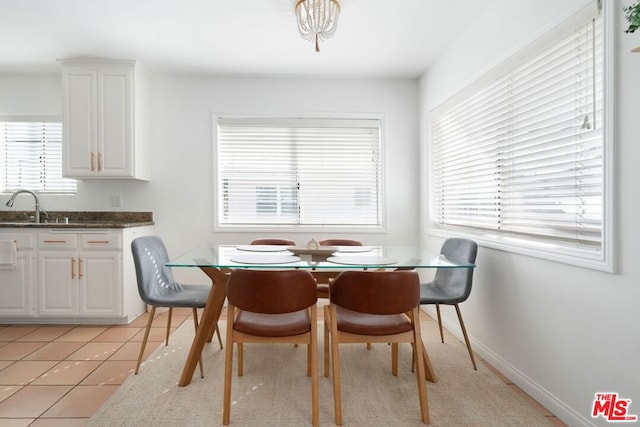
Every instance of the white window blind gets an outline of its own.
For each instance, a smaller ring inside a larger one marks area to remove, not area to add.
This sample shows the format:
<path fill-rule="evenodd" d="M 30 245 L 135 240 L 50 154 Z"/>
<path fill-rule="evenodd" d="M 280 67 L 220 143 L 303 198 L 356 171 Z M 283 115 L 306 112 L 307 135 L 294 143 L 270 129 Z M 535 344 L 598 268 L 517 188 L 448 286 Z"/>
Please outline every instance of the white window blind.
<path fill-rule="evenodd" d="M 603 83 L 602 79 L 603 41 L 601 17 L 592 18 L 576 26 L 570 35 L 557 38 L 542 51 L 513 66 L 507 71 L 477 86 L 456 101 L 434 111 L 431 120 L 432 164 L 432 219 L 439 228 L 465 229 L 474 232 L 496 233 L 598 253 L 603 247 Z"/>
<path fill-rule="evenodd" d="M 241 225 L 364 226 L 381 226 L 381 162 L 380 119 L 252 118 L 217 117 L 217 201 L 218 223 L 222 225 Z"/>
<path fill-rule="evenodd" d="M 28 121 L 0 121 L 0 190 L 8 192 L 20 189 L 26 189 L 43 193 L 76 193 L 76 180 L 62 178 L 62 122 Z"/>

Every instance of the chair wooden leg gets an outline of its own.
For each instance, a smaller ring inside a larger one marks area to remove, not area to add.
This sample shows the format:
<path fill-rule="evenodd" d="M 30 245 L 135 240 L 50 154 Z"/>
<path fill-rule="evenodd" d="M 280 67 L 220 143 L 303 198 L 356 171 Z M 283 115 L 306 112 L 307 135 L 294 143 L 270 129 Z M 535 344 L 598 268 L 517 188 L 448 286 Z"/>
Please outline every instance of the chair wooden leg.
<path fill-rule="evenodd" d="M 329 378 L 329 345 L 330 343 L 329 328 L 327 320 L 329 319 L 329 311 L 327 306 L 325 306 L 324 313 L 325 322 L 324 322 L 324 355 L 323 353 L 324 359 L 324 376 Z"/>
<path fill-rule="evenodd" d="M 397 342 L 393 342 L 395 343 L 391 343 L 392 351 L 392 375 L 397 376 L 398 374 L 398 350 L 399 346 Z"/>
<path fill-rule="evenodd" d="M 315 427 L 319 426 L 319 395 L 318 372 L 318 359 L 317 336 L 318 333 L 317 328 L 317 308 L 314 304 L 311 309 L 311 314 L 313 322 L 310 335 L 310 342 L 308 346 L 308 351 L 310 355 L 311 378 L 312 384 L 312 423 Z"/>
<path fill-rule="evenodd" d="M 149 316 L 146 327 L 137 362 L 135 373 L 138 374 L 141 363 L 142 358 L 147 342 L 150 331 L 151 326 L 154 318 L 156 307 L 151 305 L 151 311 L 149 312 Z"/>
<path fill-rule="evenodd" d="M 198 326 L 198 318 L 197 309 L 193 307 L 193 318 L 195 331 L 197 332 Z M 202 355 L 200 355 L 199 362 L 201 377 L 202 378 L 204 378 L 204 373 L 203 366 Z"/>
<path fill-rule="evenodd" d="M 413 332 L 413 347 L 417 369 L 416 375 L 419 399 L 422 421 L 425 425 L 430 423 L 428 404 L 428 399 L 425 378 L 425 372 L 423 347 L 423 343 L 421 338 L 421 334 L 419 316 L 418 312 L 419 308 L 414 311 L 413 322 L 414 327 Z"/>
<path fill-rule="evenodd" d="M 340 365 L 338 344 L 338 340 L 337 336 L 338 332 L 337 328 L 336 319 L 332 318 L 330 323 L 331 329 L 331 345 L 332 353 L 333 375 L 334 401 L 335 421 L 335 425 L 342 426 L 341 396 L 340 373 Z M 335 310 L 330 313 L 335 315 Z"/>
<path fill-rule="evenodd" d="M 463 334 L 467 348 L 469 354 L 475 371 L 477 368 L 473 353 L 467 333 L 463 320 L 460 309 L 458 304 L 454 304 L 458 318 Z"/>
<path fill-rule="evenodd" d="M 166 334 L 165 345 L 168 346 L 169 340 L 171 323 L 172 315 L 172 308 L 170 307 L 168 312 L 168 316 Z"/>
<path fill-rule="evenodd" d="M 223 418 L 222 425 L 228 425 L 230 421 L 231 393 L 232 370 L 233 360 L 233 312 L 231 308 L 228 309 L 228 319 L 230 319 L 227 323 L 226 345 L 225 358 L 224 391 L 223 389 Z"/>
<path fill-rule="evenodd" d="M 237 366 L 238 376 L 243 376 L 243 343 L 239 342 L 237 344 L 237 360 L 238 358 Z"/>
<path fill-rule="evenodd" d="M 441 317 L 440 308 L 439 304 L 436 304 L 436 309 L 438 322 L 440 335 L 441 339 L 441 342 L 444 343 L 443 329 Z"/>
<path fill-rule="evenodd" d="M 216 323 L 215 328 L 215 333 L 217 334 L 220 347 L 220 349 L 223 349 L 223 344 L 222 339 L 221 337 L 219 328 L 218 323 Z"/>

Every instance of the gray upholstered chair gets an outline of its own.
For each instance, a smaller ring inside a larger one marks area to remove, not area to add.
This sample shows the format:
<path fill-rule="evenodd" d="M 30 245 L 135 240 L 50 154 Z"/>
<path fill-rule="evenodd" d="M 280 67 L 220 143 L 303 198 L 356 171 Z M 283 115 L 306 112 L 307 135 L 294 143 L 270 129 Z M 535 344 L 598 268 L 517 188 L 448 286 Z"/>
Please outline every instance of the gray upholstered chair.
<path fill-rule="evenodd" d="M 471 292 L 474 268 L 438 268 L 433 281 L 420 285 L 420 305 L 435 304 L 441 340 L 444 344 L 444 340 L 440 310 L 440 304 L 451 305 L 455 307 L 458 318 L 466 344 L 474 369 L 477 369 L 470 343 L 458 303 L 466 301 Z M 449 238 L 444 241 L 440 253 L 452 261 L 468 263 L 475 263 L 477 252 L 477 243 L 471 240 L 460 238 Z"/>
<path fill-rule="evenodd" d="M 318 372 L 317 361 L 317 308 L 316 281 L 308 270 L 232 270 L 227 285 L 227 298 L 228 304 L 224 385 L 223 402 L 223 425 L 228 425 L 230 421 L 233 359 L 233 343 L 238 343 L 237 371 L 239 377 L 243 375 L 243 360 L 242 343 L 291 343 L 307 345 L 307 375 L 311 377 L 312 425 L 319 425 Z M 283 375 L 280 371 L 273 375 Z"/>
<path fill-rule="evenodd" d="M 170 260 L 164 242 L 158 236 L 145 236 L 134 239 L 131 243 L 131 247 L 136 273 L 139 294 L 142 300 L 151 307 L 136 367 L 135 373 L 138 373 L 141 362 L 157 307 L 169 307 L 165 344 L 168 345 L 171 325 L 172 311 L 174 307 L 192 308 L 194 324 L 197 330 L 198 324 L 197 309 L 205 306 L 209 295 L 210 287 L 203 285 L 191 285 L 177 283 L 170 268 L 165 265 Z M 220 346 L 222 349 L 222 342 L 217 324 L 216 329 Z M 200 359 L 200 366 L 201 376 L 204 376 L 202 363 Z"/>

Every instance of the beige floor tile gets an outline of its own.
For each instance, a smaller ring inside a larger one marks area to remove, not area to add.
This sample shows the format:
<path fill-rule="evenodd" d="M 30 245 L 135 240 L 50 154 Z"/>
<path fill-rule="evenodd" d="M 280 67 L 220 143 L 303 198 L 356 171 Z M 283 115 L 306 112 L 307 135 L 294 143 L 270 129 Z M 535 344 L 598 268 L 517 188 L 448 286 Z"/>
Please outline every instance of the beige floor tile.
<path fill-rule="evenodd" d="M 94 341 L 122 341 L 120 342 L 128 341 L 141 331 L 141 328 L 127 327 L 129 328 L 110 328 L 105 331 L 92 340 Z"/>
<path fill-rule="evenodd" d="M 55 339 L 57 341 L 87 342 L 90 341 L 103 332 L 108 328 L 106 327 L 100 327 L 80 326 L 74 328 L 66 333 Z"/>
<path fill-rule="evenodd" d="M 59 337 L 69 331 L 74 327 L 69 325 L 68 325 L 60 326 L 44 326 L 40 327 L 33 331 L 19 338 L 17 341 L 51 341 Z"/>
<path fill-rule="evenodd" d="M 84 345 L 82 342 L 62 342 L 54 341 L 48 343 L 35 351 L 25 356 L 23 360 L 50 360 L 59 361 L 65 359 Z"/>
<path fill-rule="evenodd" d="M 49 418 L 51 419 L 39 418 L 32 424 L 28 427 L 83 427 L 89 425 L 89 418 Z"/>
<path fill-rule="evenodd" d="M 31 332 L 32 332 L 38 328 L 38 326 L 11 326 L 0 329 L 0 341 L 13 341 Z"/>
<path fill-rule="evenodd" d="M 16 361 L 6 360 L 8 361 L 0 360 L 0 371 L 5 368 L 9 366 L 15 362 Z"/>
<path fill-rule="evenodd" d="M 84 417 L 89 417 L 94 414 L 119 386 L 117 385 L 106 385 L 102 386 L 79 386 L 75 387 L 67 394 L 43 414 L 43 418 L 61 418 Z"/>
<path fill-rule="evenodd" d="M 162 327 L 152 327 L 149 336 L 148 341 L 165 341 L 166 335 L 166 329 Z M 135 341 L 140 342 L 144 339 L 144 328 L 132 338 L 131 341 Z M 176 328 L 172 327 L 170 332 L 173 333 Z"/>
<path fill-rule="evenodd" d="M 52 361 L 18 361 L 13 364 L 2 371 L 2 375 L 0 375 L 0 385 L 27 385 L 52 367 L 58 362 Z"/>
<path fill-rule="evenodd" d="M 15 341 L 6 344 L 0 348 L 0 360 L 19 360 L 31 353 L 37 350 L 47 344 L 47 342 L 21 342 Z"/>
<path fill-rule="evenodd" d="M 32 418 L 16 418 L 14 419 L 0 419 L 0 425 L 3 427 L 22 427 L 33 426 L 32 422 L 35 420 Z"/>
<path fill-rule="evenodd" d="M 0 386 L 0 402 L 4 401 L 5 400 L 12 395 L 21 389 L 24 386 Z M 0 420 L 0 425 L 2 425 L 2 423 Z"/>
<path fill-rule="evenodd" d="M 79 384 L 84 385 L 102 385 L 106 384 L 115 385 L 120 385 L 135 371 L 136 361 L 105 361 Z"/>
<path fill-rule="evenodd" d="M 142 315 L 135 319 L 130 323 L 125 326 L 132 327 L 145 327 L 148 319 L 148 313 L 143 313 Z"/>
<path fill-rule="evenodd" d="M 102 361 L 83 361 L 65 360 L 57 364 L 32 382 L 31 385 L 75 385 L 79 384 L 101 365 Z"/>
<path fill-rule="evenodd" d="M 121 342 L 89 342 L 75 352 L 67 357 L 68 360 L 106 360 L 124 344 Z"/>
<path fill-rule="evenodd" d="M 26 386 L 2 402 L 0 404 L 0 418 L 34 418 L 38 417 L 46 411 L 72 388 L 71 386 Z"/>
<path fill-rule="evenodd" d="M 118 361 L 123 361 L 127 360 L 132 361 L 137 361 L 141 345 L 141 342 L 135 341 L 124 343 L 122 347 L 109 358 L 109 360 Z M 143 354 L 143 360 L 153 353 L 160 345 L 164 345 L 163 342 L 152 341 L 148 341 Z"/>

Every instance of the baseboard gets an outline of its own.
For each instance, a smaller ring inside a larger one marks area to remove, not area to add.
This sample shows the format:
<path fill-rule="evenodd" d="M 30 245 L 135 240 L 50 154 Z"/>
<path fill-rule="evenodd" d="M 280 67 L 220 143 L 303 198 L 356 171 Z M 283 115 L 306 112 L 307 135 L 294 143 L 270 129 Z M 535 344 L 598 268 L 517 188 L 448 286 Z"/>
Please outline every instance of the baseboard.
<path fill-rule="evenodd" d="M 492 366 L 544 407 L 569 426 L 591 426 L 596 427 L 592 419 L 586 418 L 580 413 L 566 404 L 556 396 L 537 383 L 491 350 L 475 339 L 469 329 L 469 325 L 465 322 L 473 351 L 481 357 Z M 462 342 L 464 342 L 464 338 L 457 320 L 453 321 L 443 317 L 443 328 Z M 426 306 L 421 309 L 429 314 L 433 319 L 437 319 L 437 314 L 434 306 Z"/>

